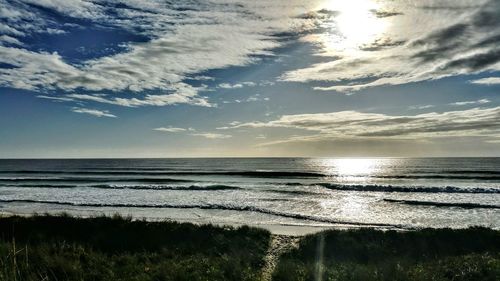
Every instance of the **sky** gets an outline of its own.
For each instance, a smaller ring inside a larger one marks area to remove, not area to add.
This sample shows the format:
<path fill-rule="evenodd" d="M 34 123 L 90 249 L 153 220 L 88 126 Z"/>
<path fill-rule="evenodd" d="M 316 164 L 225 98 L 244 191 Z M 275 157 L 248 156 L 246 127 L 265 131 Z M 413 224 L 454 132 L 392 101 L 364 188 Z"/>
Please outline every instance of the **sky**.
<path fill-rule="evenodd" d="M 310 0 L 306 1 L 288 0 L 190 0 L 178 1 L 156 0 L 0 0 L 0 158 L 157 157 L 276 157 L 280 156 L 355 157 L 500 156 L 500 0 Z"/>

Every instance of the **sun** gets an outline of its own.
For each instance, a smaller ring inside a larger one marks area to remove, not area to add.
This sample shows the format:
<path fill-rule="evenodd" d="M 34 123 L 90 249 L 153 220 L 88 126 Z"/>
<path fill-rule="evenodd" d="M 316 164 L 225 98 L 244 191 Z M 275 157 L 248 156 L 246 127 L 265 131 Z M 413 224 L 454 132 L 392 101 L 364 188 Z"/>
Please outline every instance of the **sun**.
<path fill-rule="evenodd" d="M 378 2 L 371 0 L 336 0 L 325 2 L 321 8 L 337 12 L 332 21 L 326 24 L 328 27 L 325 36 L 322 35 L 325 47 L 338 51 L 347 51 L 357 49 L 361 46 L 375 41 L 387 28 L 387 21 L 377 17 L 375 11 L 382 8 Z"/>

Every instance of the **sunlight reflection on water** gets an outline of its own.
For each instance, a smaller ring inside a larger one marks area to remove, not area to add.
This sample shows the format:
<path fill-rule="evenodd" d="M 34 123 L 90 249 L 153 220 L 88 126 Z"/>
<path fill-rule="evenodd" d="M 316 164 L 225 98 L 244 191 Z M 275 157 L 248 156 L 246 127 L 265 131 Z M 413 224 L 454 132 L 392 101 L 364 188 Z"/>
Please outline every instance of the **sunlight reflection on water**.
<path fill-rule="evenodd" d="M 385 173 L 386 168 L 391 161 L 391 159 L 380 159 L 358 158 L 339 158 L 337 159 L 322 159 L 321 165 L 325 173 L 333 176 L 340 180 L 345 181 L 354 181 L 358 182 L 367 180 L 372 176 Z"/>

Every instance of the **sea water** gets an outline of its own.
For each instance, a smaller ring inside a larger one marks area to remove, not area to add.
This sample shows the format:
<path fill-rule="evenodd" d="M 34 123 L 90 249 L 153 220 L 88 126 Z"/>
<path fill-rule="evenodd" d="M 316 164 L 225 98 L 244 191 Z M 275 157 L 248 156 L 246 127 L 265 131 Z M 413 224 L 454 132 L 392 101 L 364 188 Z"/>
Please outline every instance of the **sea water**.
<path fill-rule="evenodd" d="M 0 160 L 0 212 L 22 214 L 66 212 L 77 215 L 119 214 L 148 219 L 170 219 L 206 223 L 231 224 L 354 227 L 404 228 L 485 226 L 500 229 L 500 158 L 253 158 L 194 158 L 188 159 L 124 159 Z"/>

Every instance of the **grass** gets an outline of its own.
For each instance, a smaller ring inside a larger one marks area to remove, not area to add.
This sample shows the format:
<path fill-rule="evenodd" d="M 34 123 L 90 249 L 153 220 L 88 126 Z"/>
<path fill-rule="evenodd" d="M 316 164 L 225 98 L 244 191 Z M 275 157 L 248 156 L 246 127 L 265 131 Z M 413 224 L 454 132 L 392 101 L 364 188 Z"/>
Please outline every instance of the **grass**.
<path fill-rule="evenodd" d="M 270 233 L 261 229 L 246 227 L 235 228 L 206 225 L 199 226 L 187 223 L 138 221 L 117 216 L 111 217 L 79 218 L 63 215 L 57 216 L 12 217 L 0 218 L 0 281 L 74 281 L 123 280 L 127 281 L 164 280 L 189 281 L 234 280 L 260 280 L 264 257 L 269 245 Z M 485 228 L 458 229 L 427 229 L 407 232 L 381 231 L 370 229 L 348 230 L 333 230 L 306 236 L 302 239 L 298 248 L 282 255 L 273 274 L 274 281 L 337 280 L 389 280 L 393 281 L 418 280 L 460 280 L 475 281 L 500 280 L 500 232 Z"/>
<path fill-rule="evenodd" d="M 279 281 L 308 280 L 394 280 L 463 280 L 471 281 L 475 280 L 488 281 L 500 280 L 500 232 L 485 228 L 470 228 L 461 230 L 443 229 L 427 229 L 416 231 L 403 232 L 389 231 L 384 232 L 367 229 L 340 231 L 342 230 L 329 231 L 307 236 L 301 242 L 299 248 L 282 256 L 273 276 L 273 280 Z"/>
<path fill-rule="evenodd" d="M 149 280 L 259 280 L 264 256 L 268 246 L 270 235 L 267 231 L 250 227 L 232 228 L 224 228 L 207 225 L 198 226 L 186 223 L 134 221 L 129 218 L 115 217 L 99 217 L 87 219 L 64 216 L 35 216 L 26 218 L 22 217 L 9 217 L 0 219 L 0 280 L 10 281 L 53 280 L 69 281 L 76 280 L 132 280 L 136 281 Z"/>

